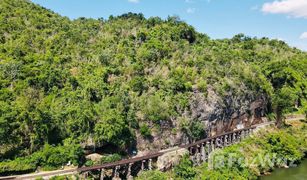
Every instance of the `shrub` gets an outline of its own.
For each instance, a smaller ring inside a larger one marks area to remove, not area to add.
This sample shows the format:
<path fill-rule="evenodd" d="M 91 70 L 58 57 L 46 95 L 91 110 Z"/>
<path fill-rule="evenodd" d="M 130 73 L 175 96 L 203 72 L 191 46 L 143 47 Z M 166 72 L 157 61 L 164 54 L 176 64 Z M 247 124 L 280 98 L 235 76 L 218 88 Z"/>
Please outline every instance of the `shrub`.
<path fill-rule="evenodd" d="M 174 168 L 175 176 L 179 178 L 188 179 L 193 179 L 195 177 L 196 173 L 195 169 L 193 167 L 193 162 L 190 160 L 188 155 L 185 155 L 180 161 L 180 163 Z"/>
<path fill-rule="evenodd" d="M 0 175 L 5 175 L 20 174 L 32 172 L 36 170 L 38 166 L 42 167 L 44 169 L 55 169 L 60 167 L 71 161 L 74 165 L 78 165 L 83 163 L 83 150 L 79 145 L 73 144 L 61 146 L 53 146 L 46 144 L 41 151 L 36 152 L 29 156 L 25 157 L 17 158 L 14 160 L 5 161 L 0 163 Z"/>
<path fill-rule="evenodd" d="M 153 123 L 159 124 L 159 122 L 164 120 L 168 120 L 169 117 L 171 112 L 171 108 L 169 104 L 166 100 L 162 98 L 162 96 L 157 93 L 157 94 L 146 97 L 144 97 L 141 107 L 142 114 L 143 112 L 147 121 L 148 120 L 155 122 Z"/>
<path fill-rule="evenodd" d="M 145 91 L 146 79 L 138 76 L 134 78 L 130 81 L 130 84 L 129 84 L 132 90 L 136 92 L 142 92 L 144 89 Z"/>
<path fill-rule="evenodd" d="M 95 163 L 91 160 L 87 160 L 84 165 L 87 167 L 93 166 L 94 164 Z"/>
<path fill-rule="evenodd" d="M 136 180 L 167 180 L 167 178 L 166 174 L 165 174 L 161 172 L 156 170 L 157 171 L 144 171 L 140 174 L 141 175 L 137 177 Z"/>
<path fill-rule="evenodd" d="M 290 160 L 295 161 L 299 160 L 305 155 L 300 151 L 299 147 L 300 147 L 299 141 L 293 136 L 288 133 L 281 131 L 282 132 L 278 132 L 270 134 L 267 138 L 267 141 L 270 146 L 270 152 L 273 153 L 277 154 L 277 156 L 281 158 L 285 158 L 285 160 L 292 161 Z"/>
<path fill-rule="evenodd" d="M 207 94 L 207 82 L 206 81 L 201 79 L 202 80 L 199 80 L 198 84 L 197 82 L 197 87 L 199 90 L 199 91 L 204 93 Z"/>
<path fill-rule="evenodd" d="M 50 180 L 68 180 L 79 179 L 73 176 L 53 176 L 55 177 L 51 177 Z"/>
<path fill-rule="evenodd" d="M 103 156 L 101 159 L 101 163 L 108 163 L 117 161 L 121 160 L 122 157 L 118 154 L 114 154 L 107 156 Z"/>
<path fill-rule="evenodd" d="M 0 174 L 1 176 L 10 175 L 22 174 L 27 173 L 34 172 L 37 166 L 34 162 L 31 162 L 30 158 L 17 158 L 17 159 L 10 161 L 6 161 L 0 162 Z"/>
<path fill-rule="evenodd" d="M 192 122 L 190 126 L 190 133 L 191 131 L 190 136 L 194 139 L 200 139 L 205 137 L 206 135 L 205 131 L 204 126 L 201 122 L 197 121 L 192 121 Z"/>
<path fill-rule="evenodd" d="M 151 131 L 149 127 L 145 124 L 144 124 L 140 126 L 140 132 L 143 137 L 150 137 L 151 135 Z"/>

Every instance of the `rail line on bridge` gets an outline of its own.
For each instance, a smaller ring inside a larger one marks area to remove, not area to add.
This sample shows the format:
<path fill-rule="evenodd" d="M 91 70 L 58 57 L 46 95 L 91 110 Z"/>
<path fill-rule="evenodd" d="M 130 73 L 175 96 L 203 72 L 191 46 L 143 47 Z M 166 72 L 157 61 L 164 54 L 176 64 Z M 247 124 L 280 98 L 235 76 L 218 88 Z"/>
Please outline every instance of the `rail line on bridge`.
<path fill-rule="evenodd" d="M 153 169 L 152 162 L 156 160 L 159 157 L 169 152 L 175 151 L 177 150 L 171 150 L 169 151 L 161 151 L 149 154 L 144 156 L 121 160 L 116 162 L 99 165 L 94 166 L 90 167 L 84 167 L 76 169 L 78 172 L 85 175 L 84 178 L 86 178 L 88 172 L 98 170 L 100 171 L 100 178 L 101 180 L 105 178 L 107 169 L 114 169 L 111 176 L 115 179 L 125 178 L 126 179 L 132 179 L 133 176 L 136 176 L 136 174 L 132 174 L 133 165 L 137 167 L 133 169 L 139 169 L 140 172 L 146 169 L 151 170 Z M 225 133 L 197 141 L 193 143 L 179 146 L 179 148 L 184 148 L 189 150 L 189 154 L 194 163 L 200 164 L 200 163 L 208 160 L 208 157 L 211 152 L 218 148 L 222 148 L 224 147 L 240 141 L 250 135 L 257 126 L 253 126 L 246 128 L 237 130 L 230 132 Z M 271 124 L 270 122 L 265 125 Z"/>

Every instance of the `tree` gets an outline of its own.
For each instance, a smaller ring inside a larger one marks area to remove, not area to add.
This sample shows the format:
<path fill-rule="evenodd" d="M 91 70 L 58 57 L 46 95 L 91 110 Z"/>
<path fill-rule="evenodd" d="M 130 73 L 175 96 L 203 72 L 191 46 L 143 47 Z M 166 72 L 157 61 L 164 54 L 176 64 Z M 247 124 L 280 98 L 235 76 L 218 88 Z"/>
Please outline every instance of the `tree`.
<path fill-rule="evenodd" d="M 272 100 L 272 105 L 274 110 L 276 114 L 276 124 L 278 128 L 280 128 L 282 127 L 284 123 L 282 115 L 288 110 L 292 107 L 294 106 L 295 101 L 297 98 L 297 96 L 292 88 L 287 87 L 283 87 L 274 94 Z"/>
<path fill-rule="evenodd" d="M 125 145 L 125 144 L 127 140 L 130 136 L 130 132 L 124 119 L 124 118 L 117 109 L 108 109 L 100 114 L 100 118 L 98 122 L 95 126 L 95 130 L 96 140 L 99 142 L 103 143 L 108 144 L 108 143 L 121 146 Z"/>
<path fill-rule="evenodd" d="M 282 127 L 284 123 L 282 115 L 288 112 L 294 111 L 295 107 L 301 99 L 306 99 L 306 95 L 305 91 L 306 85 L 306 80 L 304 80 L 304 70 L 301 69 L 301 67 L 304 67 L 304 63 L 301 61 L 291 61 L 286 60 L 282 61 L 276 61 L 270 62 L 265 65 L 265 73 L 267 77 L 270 81 L 273 88 L 273 91 L 271 95 L 271 99 L 273 110 L 276 115 L 276 124 L 278 128 Z"/>
<path fill-rule="evenodd" d="M 194 168 L 193 167 L 193 162 L 189 159 L 189 155 L 185 155 L 180 161 L 180 162 L 176 167 L 175 165 L 174 171 L 177 177 L 179 177 L 185 179 L 193 179 L 196 174 L 196 172 Z"/>
<path fill-rule="evenodd" d="M 0 144 L 6 144 L 10 138 L 9 134 L 11 134 L 11 132 L 9 132 L 10 127 L 9 122 L 13 117 L 11 116 L 15 114 L 12 114 L 12 110 L 6 102 L 0 101 L 0 107 L 1 105 L 0 114 Z"/>

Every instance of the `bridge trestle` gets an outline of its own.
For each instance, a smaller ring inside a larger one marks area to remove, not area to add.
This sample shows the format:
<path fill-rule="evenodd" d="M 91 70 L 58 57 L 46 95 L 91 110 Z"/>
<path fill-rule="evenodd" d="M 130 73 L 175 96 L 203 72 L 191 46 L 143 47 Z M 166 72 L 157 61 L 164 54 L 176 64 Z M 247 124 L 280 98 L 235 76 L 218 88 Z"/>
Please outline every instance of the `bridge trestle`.
<path fill-rule="evenodd" d="M 159 153 L 147 155 L 146 156 L 129 159 L 123 160 L 117 162 L 111 163 L 104 165 L 97 166 L 97 168 L 93 167 L 85 168 L 80 168 L 82 173 L 82 178 L 86 179 L 89 175 L 89 171 L 96 170 L 100 171 L 99 178 L 101 180 L 105 179 L 106 177 L 111 175 L 113 180 L 117 180 L 121 178 L 121 177 L 125 179 L 132 180 L 134 175 L 135 176 L 141 172 L 146 170 L 150 170 L 154 169 L 153 164 L 153 160 L 155 160 L 160 156 L 166 153 L 164 152 L 159 152 Z M 199 165 L 204 162 L 208 162 L 211 153 L 212 153 L 217 149 L 221 149 L 223 148 L 239 142 L 248 137 L 252 134 L 255 127 L 250 128 L 242 129 L 209 138 L 195 142 L 196 143 L 181 146 L 179 147 L 188 149 L 189 154 L 191 159 L 195 165 Z"/>

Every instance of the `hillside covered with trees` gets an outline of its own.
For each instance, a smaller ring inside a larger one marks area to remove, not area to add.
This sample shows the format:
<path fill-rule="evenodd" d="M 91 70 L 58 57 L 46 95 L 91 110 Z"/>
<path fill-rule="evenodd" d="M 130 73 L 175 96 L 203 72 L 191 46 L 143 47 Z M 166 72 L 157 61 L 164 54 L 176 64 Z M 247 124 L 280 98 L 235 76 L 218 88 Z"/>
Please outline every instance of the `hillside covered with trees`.
<path fill-rule="evenodd" d="M 254 38 L 239 34 L 230 39 L 215 40 L 202 33 L 196 32 L 194 28 L 176 17 L 170 17 L 164 20 L 158 17 L 145 18 L 142 14 L 127 13 L 117 17 L 111 16 L 107 19 L 94 19 L 82 18 L 71 20 L 25 0 L 0 0 L 0 155 L 0 173 L 13 173 L 33 171 L 37 166 L 58 167 L 70 160 L 77 165 L 83 164 L 83 145 L 90 141 L 98 147 L 109 146 L 115 147 L 116 151 L 110 153 L 129 153 L 134 147 L 140 134 L 145 139 L 162 130 L 162 125 L 169 121 L 176 123 L 171 133 L 182 132 L 189 138 L 193 140 L 205 137 L 208 130 L 197 118 L 187 118 L 193 109 L 191 102 L 196 92 L 207 98 L 208 91 L 213 91 L 222 99 L 230 95 L 240 97 L 263 95 L 267 97 L 268 105 L 268 116 L 274 116 L 280 123 L 285 112 L 305 112 L 307 105 L 307 53 L 295 48 L 289 47 L 285 42 L 266 38 Z"/>

